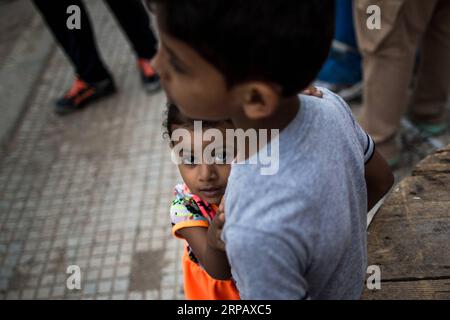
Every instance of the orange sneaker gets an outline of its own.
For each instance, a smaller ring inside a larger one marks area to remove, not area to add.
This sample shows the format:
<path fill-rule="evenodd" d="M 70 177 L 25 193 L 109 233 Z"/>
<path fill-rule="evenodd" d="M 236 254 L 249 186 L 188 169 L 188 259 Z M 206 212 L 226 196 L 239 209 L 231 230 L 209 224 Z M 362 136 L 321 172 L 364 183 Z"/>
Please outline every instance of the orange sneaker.
<path fill-rule="evenodd" d="M 154 92 L 160 89 L 161 87 L 159 79 L 159 77 L 156 72 L 151 65 L 150 60 L 148 59 L 143 58 L 139 58 L 137 62 L 138 68 L 141 74 L 141 79 L 145 89 L 148 93 Z"/>
<path fill-rule="evenodd" d="M 72 86 L 66 94 L 56 102 L 55 112 L 59 115 L 64 115 L 69 114 L 82 109 L 86 104 L 102 97 L 105 97 L 112 94 L 116 92 L 116 88 L 113 80 L 110 78 L 97 82 L 93 83 L 88 83 L 84 81 L 77 77 L 75 81 Z"/>

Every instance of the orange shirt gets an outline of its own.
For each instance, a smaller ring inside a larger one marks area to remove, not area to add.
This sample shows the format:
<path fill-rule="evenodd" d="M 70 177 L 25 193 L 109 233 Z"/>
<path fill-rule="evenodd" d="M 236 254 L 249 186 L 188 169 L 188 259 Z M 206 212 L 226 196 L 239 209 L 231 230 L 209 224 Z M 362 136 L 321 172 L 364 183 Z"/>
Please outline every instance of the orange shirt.
<path fill-rule="evenodd" d="M 236 300 L 240 299 L 239 294 L 233 279 L 227 280 L 217 280 L 211 277 L 202 267 L 198 262 L 187 241 L 183 254 L 182 262 L 184 286 L 185 297 L 189 300 Z M 195 195 L 191 194 L 187 186 L 184 184 L 175 186 L 175 191 L 176 199 L 173 200 L 170 211 L 171 214 L 172 232 L 176 238 L 181 238 L 177 232 L 179 230 L 186 227 L 208 227 L 217 212 L 217 206 L 209 204 Z"/>

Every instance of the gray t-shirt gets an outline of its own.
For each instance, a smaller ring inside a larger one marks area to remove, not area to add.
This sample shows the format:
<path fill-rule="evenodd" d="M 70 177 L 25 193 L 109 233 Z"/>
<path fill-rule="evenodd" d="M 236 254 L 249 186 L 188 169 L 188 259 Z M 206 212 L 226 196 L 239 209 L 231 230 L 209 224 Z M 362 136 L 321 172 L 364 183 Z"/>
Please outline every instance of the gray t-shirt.
<path fill-rule="evenodd" d="M 324 94 L 323 98 L 300 95 L 300 110 L 293 120 L 279 135 L 279 171 L 273 175 L 261 175 L 260 164 L 233 164 L 226 193 L 225 204 L 226 223 L 222 232 L 233 275 L 242 299 L 358 299 L 361 295 L 365 278 L 367 261 L 366 242 L 367 194 L 364 176 L 364 165 L 374 153 L 373 141 L 355 121 L 347 104 L 338 96 L 328 90 L 321 88 Z"/>

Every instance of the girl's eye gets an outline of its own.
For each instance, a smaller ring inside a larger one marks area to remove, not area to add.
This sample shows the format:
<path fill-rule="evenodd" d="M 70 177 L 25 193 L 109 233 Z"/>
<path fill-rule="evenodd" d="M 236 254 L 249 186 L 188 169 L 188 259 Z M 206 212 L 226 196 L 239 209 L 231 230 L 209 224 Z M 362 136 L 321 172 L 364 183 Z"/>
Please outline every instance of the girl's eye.
<path fill-rule="evenodd" d="M 187 165 L 194 165 L 195 163 L 195 157 L 192 155 L 188 156 L 187 156 L 183 158 L 182 159 L 182 164 Z"/>
<path fill-rule="evenodd" d="M 226 150 L 223 150 L 216 153 L 215 152 L 215 157 L 214 159 L 215 163 L 221 164 L 225 164 L 227 159 L 227 154 Z"/>

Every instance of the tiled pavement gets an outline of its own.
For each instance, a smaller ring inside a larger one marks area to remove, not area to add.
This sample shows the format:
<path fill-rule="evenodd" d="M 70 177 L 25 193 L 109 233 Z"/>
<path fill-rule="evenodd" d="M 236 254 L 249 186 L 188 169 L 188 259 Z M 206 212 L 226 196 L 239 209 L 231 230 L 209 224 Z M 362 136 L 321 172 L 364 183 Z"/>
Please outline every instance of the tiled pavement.
<path fill-rule="evenodd" d="M 180 261 L 182 242 L 171 238 L 168 214 L 172 186 L 179 181 L 178 173 L 171 161 L 167 145 L 162 139 L 161 127 L 165 98 L 163 92 L 150 96 L 142 90 L 133 55 L 128 44 L 102 1 L 86 1 L 94 24 L 98 43 L 104 58 L 114 75 L 120 92 L 114 96 L 79 113 L 62 118 L 53 115 L 51 108 L 53 101 L 70 86 L 73 74 L 67 60 L 59 49 L 54 51 L 29 102 L 29 106 L 13 138 L 0 156 L 0 299 L 183 299 Z M 411 166 L 432 150 L 429 144 L 423 142 L 408 130 L 403 130 L 404 158 L 401 169 L 396 172 L 397 179 L 409 173 Z M 66 272 L 69 265 L 78 265 L 81 270 L 81 289 L 67 290 L 66 281 L 69 276 Z M 439 138 L 440 143 L 450 143 L 450 134 Z M 353 104 L 355 111 L 359 105 Z"/>
<path fill-rule="evenodd" d="M 165 97 L 162 92 L 150 97 L 142 88 L 131 49 L 116 23 L 102 1 L 86 1 L 94 24 L 98 43 L 104 58 L 114 75 L 120 92 L 114 96 L 79 113 L 61 118 L 54 115 L 51 110 L 53 101 L 70 86 L 73 75 L 70 65 L 60 49 L 54 51 L 29 103 L 29 107 L 15 135 L 0 159 L 0 299 L 139 299 L 182 298 L 180 255 L 183 242 L 172 239 L 168 214 L 172 187 L 178 180 L 178 174 L 171 161 L 167 145 L 162 139 L 161 126 Z M 81 290 L 67 290 L 66 285 L 67 275 L 66 270 L 69 265 L 78 265 L 81 270 Z"/>

